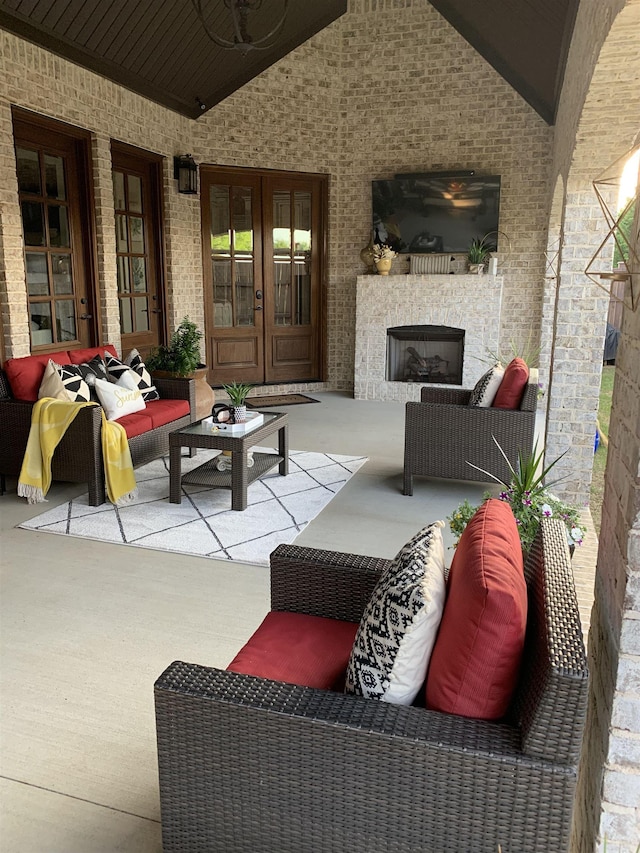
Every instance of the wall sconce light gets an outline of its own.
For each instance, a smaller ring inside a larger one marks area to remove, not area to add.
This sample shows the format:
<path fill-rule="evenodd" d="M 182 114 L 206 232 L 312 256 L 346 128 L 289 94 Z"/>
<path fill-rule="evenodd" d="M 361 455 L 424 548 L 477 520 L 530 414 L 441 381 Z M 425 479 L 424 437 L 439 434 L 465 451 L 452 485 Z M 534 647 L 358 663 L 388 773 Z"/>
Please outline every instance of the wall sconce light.
<path fill-rule="evenodd" d="M 197 194 L 198 189 L 197 184 L 198 169 L 196 164 L 190 154 L 174 156 L 174 177 L 178 182 L 178 192 L 184 194 Z"/>

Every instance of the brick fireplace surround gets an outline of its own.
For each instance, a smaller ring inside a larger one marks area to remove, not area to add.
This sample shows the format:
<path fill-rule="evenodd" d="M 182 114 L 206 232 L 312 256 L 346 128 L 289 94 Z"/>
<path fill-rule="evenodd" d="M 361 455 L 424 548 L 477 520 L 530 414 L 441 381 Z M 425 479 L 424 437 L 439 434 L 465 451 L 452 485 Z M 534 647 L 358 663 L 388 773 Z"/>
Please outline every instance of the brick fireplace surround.
<path fill-rule="evenodd" d="M 406 401 L 419 401 L 421 383 L 386 381 L 385 371 L 388 328 L 415 324 L 451 326 L 465 330 L 464 357 L 462 387 L 471 388 L 488 368 L 489 352 L 497 353 L 499 346 L 503 284 L 503 277 L 487 275 L 433 275 L 365 276 L 357 277 L 354 394 L 355 399 Z"/>

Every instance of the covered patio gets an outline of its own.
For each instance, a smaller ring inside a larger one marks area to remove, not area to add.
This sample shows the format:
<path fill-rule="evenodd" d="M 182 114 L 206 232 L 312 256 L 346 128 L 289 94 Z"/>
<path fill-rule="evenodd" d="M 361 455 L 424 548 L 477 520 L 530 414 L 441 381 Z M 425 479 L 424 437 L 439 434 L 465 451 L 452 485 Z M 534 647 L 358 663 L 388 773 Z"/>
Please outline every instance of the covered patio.
<path fill-rule="evenodd" d="M 92 219 L 93 342 L 124 348 L 121 321 L 112 168 L 136 148 L 154 165 L 161 190 L 165 334 L 187 314 L 204 329 L 209 321 L 200 196 L 178 193 L 172 158 L 189 151 L 201 167 L 305 173 L 327 181 L 318 374 L 311 380 L 266 383 L 260 393 L 309 392 L 323 404 L 290 409 L 292 448 L 366 454 L 370 460 L 300 537 L 300 544 L 389 557 L 426 522 L 447 516 L 463 499 L 478 500 L 485 486 L 439 481 L 418 482 L 413 498 L 401 495 L 404 402 L 356 393 L 367 359 L 358 331 L 357 287 L 364 277 L 358 254 L 370 236 L 372 180 L 406 172 L 472 168 L 502 176 L 501 228 L 509 235 L 509 249 L 499 259 L 502 294 L 493 334 L 501 352 L 533 342 L 538 355 L 547 459 L 566 453 L 558 466 L 564 498 L 584 508 L 588 500 L 608 298 L 584 272 L 608 228 L 593 192 L 593 182 L 640 143 L 640 1 L 589 0 L 561 5 L 574 24 L 546 106 L 513 68 L 504 68 L 456 17 L 456 3 L 398 0 L 352 0 L 328 22 L 316 20 L 295 49 L 194 116 L 184 104 L 160 105 L 157 96 L 75 64 L 0 16 L 0 116 L 0 284 L 2 360 L 29 354 L 34 344 L 16 171 L 14 126 L 34 117 L 72 128 L 87 145 Z M 140 550 L 130 559 L 130 549 L 16 530 L 15 525 L 41 510 L 23 505 L 14 493 L 3 496 L 3 693 L 5 740 L 3 779 L 6 824 L 16 852 L 46 848 L 59 851 L 160 850 L 151 685 L 163 667 L 176 658 L 224 667 L 267 610 L 268 572 L 262 568 Z M 573 561 L 585 632 L 590 624 L 591 699 L 574 824 L 574 851 L 603 850 L 613 853 L 635 852 L 640 822 L 638 805 L 639 669 L 640 489 L 640 310 L 625 305 L 618 355 L 600 546 L 585 509 L 589 535 Z M 51 506 L 82 490 L 57 483 L 49 496 Z M 487 316 L 480 293 L 465 307 L 472 318 Z M 400 258 L 390 280 L 408 272 Z M 628 285 L 638 291 L 636 263 Z M 445 323 L 456 305 L 435 319 Z M 402 318 L 428 324 L 432 317 Z"/>

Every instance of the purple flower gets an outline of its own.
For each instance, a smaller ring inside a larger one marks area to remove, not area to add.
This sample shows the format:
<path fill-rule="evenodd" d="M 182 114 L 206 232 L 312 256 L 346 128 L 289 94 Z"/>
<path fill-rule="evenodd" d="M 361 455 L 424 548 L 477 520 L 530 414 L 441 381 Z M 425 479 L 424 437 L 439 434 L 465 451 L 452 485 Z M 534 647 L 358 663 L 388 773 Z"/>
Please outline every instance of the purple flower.
<path fill-rule="evenodd" d="M 499 494 L 499 499 L 503 501 L 508 501 L 509 499 L 509 495 L 507 492 L 503 491 Z"/>

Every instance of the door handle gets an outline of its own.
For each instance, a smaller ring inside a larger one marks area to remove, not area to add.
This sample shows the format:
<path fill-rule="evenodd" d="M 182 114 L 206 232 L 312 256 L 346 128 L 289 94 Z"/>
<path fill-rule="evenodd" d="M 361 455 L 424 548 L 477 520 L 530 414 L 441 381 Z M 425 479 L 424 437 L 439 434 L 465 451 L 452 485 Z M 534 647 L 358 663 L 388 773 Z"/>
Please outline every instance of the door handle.
<path fill-rule="evenodd" d="M 92 318 L 92 314 L 89 314 L 85 313 L 80 315 L 80 319 L 83 320 L 87 320 Z"/>
<path fill-rule="evenodd" d="M 254 310 L 257 311 L 262 311 L 263 309 L 263 307 L 259 305 L 257 306 L 255 306 Z"/>
<path fill-rule="evenodd" d="M 263 297 L 263 293 L 261 289 L 257 290 L 255 294 L 255 298 L 261 300 Z"/>
<path fill-rule="evenodd" d="M 161 309 L 151 309 L 151 313 L 157 314 L 161 314 L 162 313 Z"/>

